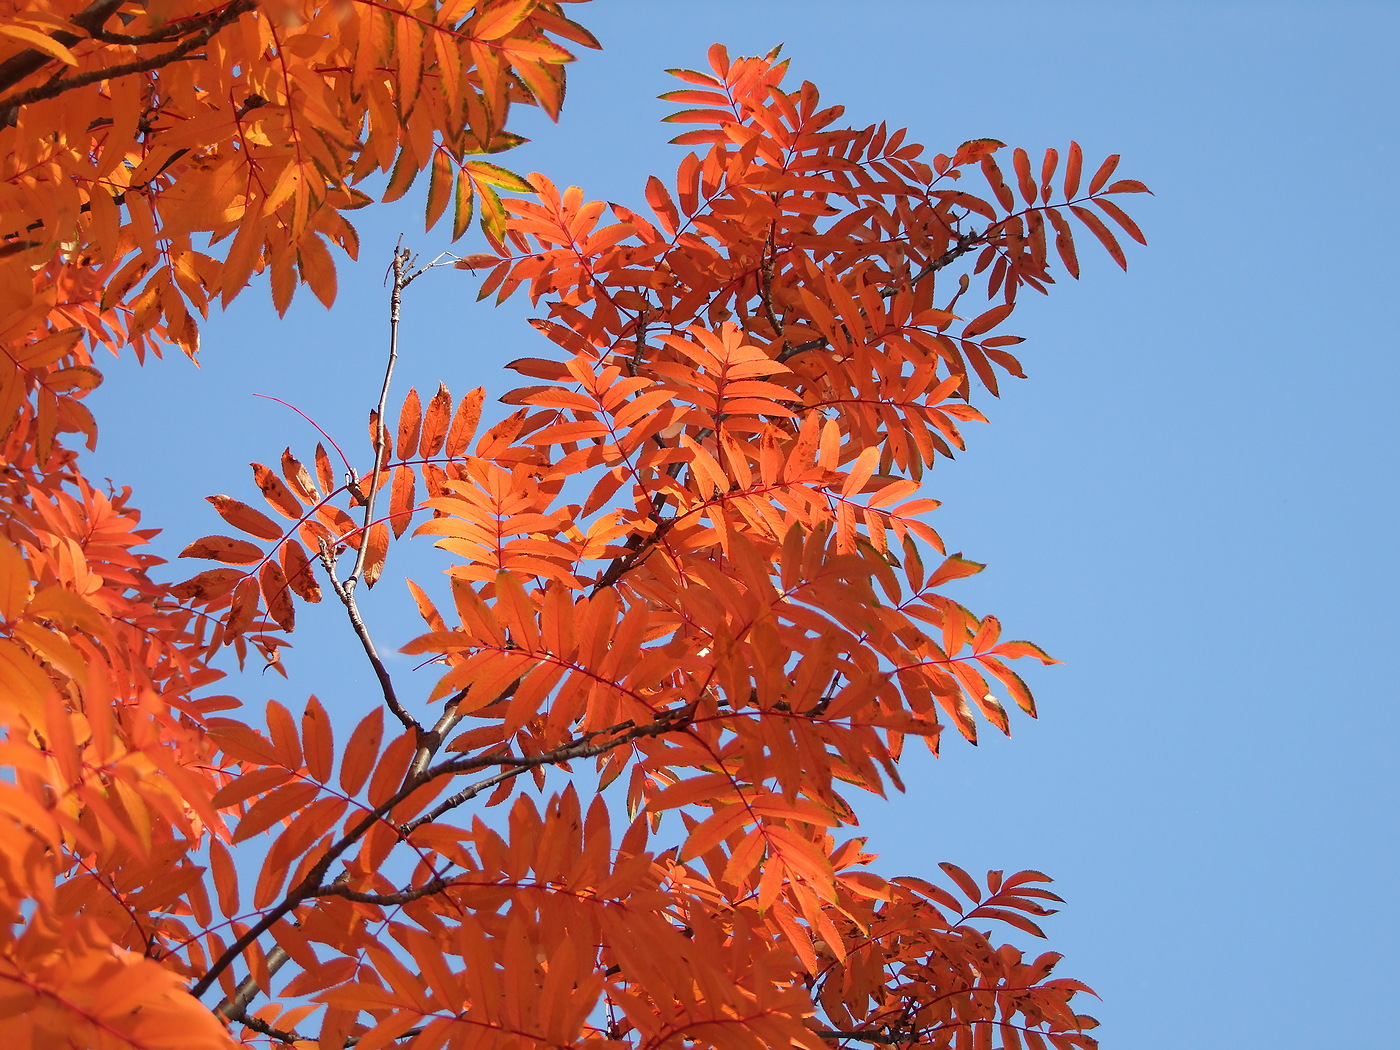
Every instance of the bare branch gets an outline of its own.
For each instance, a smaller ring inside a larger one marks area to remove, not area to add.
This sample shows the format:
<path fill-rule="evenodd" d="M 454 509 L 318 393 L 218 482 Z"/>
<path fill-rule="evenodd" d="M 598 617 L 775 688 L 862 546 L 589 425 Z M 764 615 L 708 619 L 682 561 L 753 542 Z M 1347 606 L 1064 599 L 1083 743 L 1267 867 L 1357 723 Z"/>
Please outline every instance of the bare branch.
<path fill-rule="evenodd" d="M 431 761 L 445 741 L 447 735 L 465 716 L 458 713 L 457 708 L 458 702 L 465 697 L 467 690 L 463 689 L 447 701 L 446 709 L 432 729 L 420 735 L 418 747 L 407 774 L 411 778 L 417 778 L 427 770 Z"/>
<path fill-rule="evenodd" d="M 371 893 L 353 890 L 343 884 L 337 883 L 322 887 L 311 895 L 316 897 L 339 896 L 355 902 L 390 907 L 404 904 L 442 892 L 452 885 L 450 880 L 437 878 L 421 886 L 385 894 Z"/>
<path fill-rule="evenodd" d="M 365 496 L 364 521 L 354 567 L 344 586 L 347 592 L 353 592 L 364 571 L 382 467 L 384 440 L 387 429 L 384 419 L 388 394 L 397 357 L 398 336 L 403 288 L 418 274 L 407 275 L 410 258 L 409 250 L 398 245 L 394 250 L 390 307 L 390 341 L 387 365 L 378 403 L 373 441 L 374 462 L 369 489 Z"/>
<path fill-rule="evenodd" d="M 340 581 L 335 570 L 335 558 L 328 544 L 322 539 L 320 550 L 320 559 L 327 572 L 331 587 L 346 609 L 348 618 L 375 673 L 380 685 L 385 704 L 405 728 L 413 730 L 421 736 L 424 732 L 423 727 L 404 706 L 397 696 L 395 685 L 381 657 L 359 610 L 350 581 Z"/>
<path fill-rule="evenodd" d="M 301 1041 L 307 1038 L 292 1031 L 282 1030 L 255 1017 L 244 1016 L 236 1019 L 236 1022 L 289 1046 Z"/>

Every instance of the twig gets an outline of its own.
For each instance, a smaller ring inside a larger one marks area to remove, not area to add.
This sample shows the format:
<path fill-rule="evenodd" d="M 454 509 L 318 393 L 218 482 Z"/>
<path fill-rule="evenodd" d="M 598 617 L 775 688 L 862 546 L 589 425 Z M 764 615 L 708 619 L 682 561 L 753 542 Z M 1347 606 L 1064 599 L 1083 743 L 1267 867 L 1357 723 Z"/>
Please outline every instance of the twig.
<path fill-rule="evenodd" d="M 260 989 L 255 975 L 251 972 L 236 986 L 235 991 L 221 1001 L 214 1012 L 232 1023 L 247 1023 L 246 1011 L 248 1006 L 259 993 Z M 289 961 L 290 956 L 280 945 L 276 945 L 267 953 L 266 962 L 269 976 L 274 974 Z"/>
<path fill-rule="evenodd" d="M 906 283 L 910 286 L 946 267 L 981 244 L 985 243 L 994 227 L 990 227 L 986 230 L 969 232 L 958 236 L 953 246 L 937 258 L 931 261 Z M 784 362 L 804 352 L 821 349 L 830 345 L 830 341 L 824 336 L 785 348 L 777 355 L 778 362 Z M 882 289 L 879 294 L 884 298 L 892 298 L 899 289 L 892 287 Z"/>
<path fill-rule="evenodd" d="M 336 883 L 319 889 L 312 895 L 317 897 L 338 896 L 354 902 L 390 907 L 406 904 L 424 897 L 442 892 L 452 884 L 448 879 L 436 878 L 421 886 L 386 894 L 379 894 L 353 890 L 343 884 Z"/>
<path fill-rule="evenodd" d="M 502 765 L 511 767 L 474 784 L 443 801 L 426 813 L 400 827 L 400 833 L 406 836 L 418 827 L 434 820 L 486 790 L 539 766 L 566 762 L 580 758 L 592 757 L 644 737 L 658 735 L 683 729 L 696 707 L 693 703 L 658 716 L 653 722 L 638 726 L 630 722 L 584 734 L 572 743 L 539 755 L 519 757 L 498 754 L 451 760 L 428 770 L 420 782 L 425 782 L 438 776 L 466 772 L 489 765 Z M 622 734 L 594 744 L 596 738 L 615 733 Z"/>
<path fill-rule="evenodd" d="M 334 553 L 323 538 L 320 542 L 319 555 L 332 589 L 346 609 L 348 618 L 375 673 L 380 685 L 385 704 L 406 729 L 410 729 L 422 736 L 424 732 L 423 728 L 397 697 L 396 688 L 384 662 L 378 653 L 371 635 L 360 613 L 350 580 L 343 582 L 338 578 Z"/>
<path fill-rule="evenodd" d="M 344 581 L 345 590 L 352 593 L 363 574 L 370 540 L 374 510 L 382 468 L 384 437 L 387 433 L 387 426 L 384 421 L 388 394 L 397 357 L 398 336 L 403 288 L 418 274 L 406 275 L 410 257 L 409 250 L 396 245 L 393 258 L 390 309 L 390 344 L 387 364 L 377 408 L 373 440 L 374 462 L 369 489 L 365 496 L 364 524 L 354 566 L 348 579 Z"/>
<path fill-rule="evenodd" d="M 292 1031 L 283 1030 L 257 1018 L 245 1016 L 236 1019 L 236 1022 L 289 1046 L 301 1041 L 305 1038 Z"/>
<path fill-rule="evenodd" d="M 894 1032 L 888 1033 L 853 1031 L 829 1030 L 817 1030 L 812 1033 L 824 1038 L 837 1039 L 853 1039 L 874 1044 L 899 1044 L 913 1042 L 916 1038 L 916 1033 L 908 1033 Z"/>
<path fill-rule="evenodd" d="M 569 744 L 539 755 L 516 758 L 497 754 L 450 760 L 428 770 L 422 776 L 407 782 L 391 796 L 364 814 L 355 826 L 329 847 L 282 900 L 230 944 L 191 987 L 191 994 L 198 997 L 206 993 L 220 975 L 258 939 L 299 905 L 321 890 L 324 877 L 330 866 L 398 805 L 424 784 L 440 776 L 452 775 L 494 765 L 509 765 L 514 767 L 479 782 L 448 801 L 456 805 L 495 785 L 534 768 L 596 755 L 636 739 L 684 729 L 695 708 L 693 703 L 663 714 L 653 722 L 642 726 L 633 726 L 621 736 L 596 744 L 588 742 L 597 737 L 621 728 L 615 727 L 586 734 Z M 453 806 L 441 804 L 428 814 L 398 828 L 399 836 L 406 836 L 415 828 L 433 819 Z"/>

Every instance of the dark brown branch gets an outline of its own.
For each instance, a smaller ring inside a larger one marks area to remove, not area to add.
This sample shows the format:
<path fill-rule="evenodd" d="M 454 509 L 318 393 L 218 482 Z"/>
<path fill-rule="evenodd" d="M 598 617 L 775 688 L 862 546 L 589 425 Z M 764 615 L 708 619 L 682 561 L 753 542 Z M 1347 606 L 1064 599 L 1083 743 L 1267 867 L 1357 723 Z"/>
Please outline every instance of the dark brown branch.
<path fill-rule="evenodd" d="M 354 890 L 343 884 L 337 883 L 319 889 L 311 895 L 317 897 L 338 896 L 355 902 L 390 907 L 404 904 L 442 892 L 453 884 L 447 879 L 437 878 L 421 886 L 385 894 L 365 892 Z"/>
<path fill-rule="evenodd" d="M 694 711 L 694 703 L 659 716 L 656 721 L 643 726 L 634 726 L 620 736 L 597 744 L 588 742 L 598 737 L 625 728 L 628 724 L 586 734 L 570 744 L 539 755 L 519 758 L 497 755 L 454 759 L 429 769 L 422 777 L 406 778 L 405 784 L 391 796 L 364 814 L 355 826 L 330 847 L 283 899 L 230 944 L 191 987 L 191 995 L 202 996 L 217 980 L 253 943 L 298 906 L 318 892 L 331 865 L 362 838 L 370 829 L 421 786 L 439 776 L 453 775 L 495 765 L 510 765 L 514 767 L 484 780 L 448 801 L 457 805 L 502 782 L 534 768 L 596 755 L 636 739 L 682 729 Z M 400 835 L 405 837 L 414 829 L 453 807 L 444 803 L 428 814 L 398 828 Z"/>
<path fill-rule="evenodd" d="M 917 1033 L 909 1033 L 893 1032 L 889 1033 L 833 1030 L 817 1030 L 813 1033 L 823 1038 L 836 1039 L 853 1039 L 874 1044 L 901 1044 L 913 1042 L 917 1037 Z"/>
<path fill-rule="evenodd" d="M 24 105 L 58 96 L 70 90 L 123 76 L 155 70 L 176 61 L 192 57 L 190 53 L 203 46 L 222 29 L 253 8 L 254 0 L 237 0 L 195 34 L 159 55 L 75 74 L 66 78 L 59 78 L 0 100 L 0 119 Z"/>
<path fill-rule="evenodd" d="M 248 1005 L 261 991 L 255 974 L 250 972 L 236 987 L 234 992 L 221 1001 L 214 1010 L 218 1015 L 231 1022 L 246 1023 Z M 269 976 L 274 974 L 289 961 L 290 956 L 280 945 L 276 945 L 267 953 L 266 963 Z"/>
<path fill-rule="evenodd" d="M 656 717 L 653 722 L 640 726 L 628 723 L 585 734 L 571 744 L 534 756 L 517 757 L 497 754 L 450 760 L 428 770 L 419 783 L 424 783 L 438 776 L 466 772 L 492 765 L 501 765 L 510 767 L 472 785 L 448 798 L 423 815 L 401 826 L 400 833 L 406 836 L 421 825 L 432 822 L 451 810 L 503 782 L 539 766 L 565 763 L 575 759 L 595 756 L 638 739 L 681 729 L 694 711 L 694 703 Z M 596 738 L 615 733 L 622 734 L 594 744 Z"/>
<path fill-rule="evenodd" d="M 0 90 L 6 90 L 55 59 L 52 55 L 37 49 L 27 49 L 0 63 Z M 95 0 L 88 7 L 71 19 L 72 24 L 91 34 L 97 33 L 102 25 L 126 0 Z M 51 39 L 66 47 L 78 42 L 82 37 L 77 34 L 61 31 L 51 34 Z"/>
<path fill-rule="evenodd" d="M 413 278 L 406 273 L 410 258 L 409 250 L 396 246 L 393 258 L 390 309 L 390 337 L 388 359 L 374 420 L 373 450 L 374 462 L 367 493 L 360 489 L 357 478 L 350 478 L 351 491 L 364 503 L 364 518 L 354 566 L 348 578 L 342 581 L 336 572 L 334 555 L 329 545 L 322 540 L 319 557 L 327 572 L 333 590 L 346 609 L 349 620 L 376 675 L 386 705 L 404 727 L 416 732 L 421 746 L 428 733 L 399 700 L 393 681 L 360 612 L 355 596 L 356 587 L 364 572 L 384 456 L 384 439 L 387 429 L 384 419 L 388 393 L 397 357 L 398 335 L 403 287 Z"/>
<path fill-rule="evenodd" d="M 777 336 L 782 336 L 785 326 L 774 310 L 772 299 L 772 286 L 775 273 L 775 258 L 776 248 L 773 235 L 773 226 L 771 223 L 760 271 L 760 290 L 761 308 Z"/>
<path fill-rule="evenodd" d="M 245 1016 L 236 1019 L 236 1022 L 271 1038 L 290 1046 L 307 1038 L 294 1032 L 280 1029 L 257 1018 Z"/>
<path fill-rule="evenodd" d="M 927 264 L 909 283 L 914 284 L 926 277 L 941 270 L 986 241 L 991 228 L 987 230 L 971 232 L 959 235 L 953 246 L 936 259 Z M 894 289 L 888 289 L 881 292 L 882 296 L 889 298 L 896 293 Z"/>

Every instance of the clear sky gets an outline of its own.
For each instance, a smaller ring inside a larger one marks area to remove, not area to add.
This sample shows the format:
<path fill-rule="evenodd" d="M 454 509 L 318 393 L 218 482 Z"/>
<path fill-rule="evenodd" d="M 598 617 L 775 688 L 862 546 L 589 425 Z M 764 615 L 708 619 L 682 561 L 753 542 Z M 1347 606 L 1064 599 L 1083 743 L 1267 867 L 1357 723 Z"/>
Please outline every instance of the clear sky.
<path fill-rule="evenodd" d="M 861 811 L 886 872 L 931 873 L 942 858 L 972 869 L 1033 867 L 1053 875 L 1068 905 L 1047 926 L 1067 972 L 1097 988 L 1104 1046 L 1145 1050 L 1392 1046 L 1400 909 L 1396 902 L 1399 717 L 1394 672 L 1397 630 L 1397 386 L 1397 80 L 1400 5 L 1388 3 L 1014 3 L 997 0 L 746 1 L 603 0 L 573 9 L 606 45 L 573 67 L 563 122 L 527 121 L 534 143 L 505 163 L 583 186 L 590 196 L 636 204 L 647 173 L 671 174 L 681 152 L 666 144 L 663 66 L 700 66 L 712 41 L 749 54 L 783 43 L 795 70 L 861 124 L 887 119 L 938 152 L 983 135 L 1035 150 L 1079 139 L 1092 159 L 1120 151 L 1122 176 L 1146 180 L 1157 196 L 1127 201 L 1150 241 L 1130 248 L 1128 274 L 1087 250 L 1084 280 L 1026 300 L 1014 320 L 1030 376 L 985 408 L 993 425 L 969 430 L 969 452 L 933 473 L 929 493 L 945 502 L 934 522 L 951 547 L 990 566 L 955 594 L 1067 662 L 1033 677 L 1043 716 L 975 749 L 950 739 L 941 760 L 910 763 L 908 795 Z M 447 247 L 447 232 L 422 233 L 421 196 L 401 206 L 363 214 L 363 261 L 341 267 L 341 302 L 328 314 L 306 292 L 279 322 L 262 287 L 206 326 L 202 370 L 175 359 L 145 368 L 117 364 L 92 400 L 103 438 L 88 474 L 132 484 L 165 553 L 221 526 L 204 494 L 256 495 L 246 464 L 314 448 L 315 434 L 293 414 L 251 393 L 277 394 L 360 443 L 384 359 L 385 269 L 397 233 L 429 256 Z M 399 389 L 505 389 L 500 363 L 539 349 L 519 309 L 476 305 L 469 276 L 444 270 L 410 289 Z M 334 708 L 363 709 L 372 692 L 339 619 L 309 616 L 294 638 L 292 684 L 257 676 L 239 690 L 301 703 L 312 689 Z M 371 610 L 393 645 L 418 631 L 395 576 L 432 571 L 393 554 Z"/>

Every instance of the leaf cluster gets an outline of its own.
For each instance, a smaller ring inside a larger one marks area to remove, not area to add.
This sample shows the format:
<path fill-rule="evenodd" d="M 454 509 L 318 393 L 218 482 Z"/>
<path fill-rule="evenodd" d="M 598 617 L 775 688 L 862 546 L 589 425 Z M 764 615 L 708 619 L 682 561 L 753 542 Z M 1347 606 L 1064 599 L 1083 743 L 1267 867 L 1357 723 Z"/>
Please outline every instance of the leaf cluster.
<path fill-rule="evenodd" d="M 402 293 L 422 273 L 394 255 L 390 362 L 363 458 L 325 449 L 252 466 L 257 495 L 209 497 L 230 532 L 194 540 L 181 556 L 218 563 L 179 584 L 165 584 L 125 493 L 97 493 L 56 434 L 92 428 L 76 397 L 46 401 L 42 382 L 83 384 L 83 332 L 125 344 L 180 330 L 163 292 L 110 313 L 131 289 L 70 263 L 70 250 L 0 290 L 41 304 L 23 319 L 0 482 L 0 675 L 7 692 L 0 822 L 0 1015 L 29 1045 L 224 1046 L 230 1029 L 285 1045 L 622 1048 L 872 1045 L 1092 1049 L 1094 1021 L 1072 1002 L 1089 988 L 999 938 L 1037 937 L 1058 899 L 1039 871 L 970 873 L 945 863 L 940 881 L 879 876 L 856 826 L 853 793 L 900 787 L 899 762 L 910 736 L 936 752 L 946 726 L 970 741 L 1037 709 L 1015 660 L 1055 661 L 950 595 L 982 565 L 945 549 L 922 489 L 935 462 L 960 450 L 978 399 L 1023 370 L 1002 327 L 1025 288 L 1047 292 L 1056 273 L 1080 274 L 1075 239 L 1086 229 L 1122 264 L 1111 223 L 1142 239 L 1112 197 L 1145 189 L 1104 161 L 1084 184 L 1082 150 L 1011 153 L 1009 186 L 993 139 L 974 140 L 928 161 L 902 130 L 845 127 L 807 82 L 789 90 L 778 54 L 733 60 L 716 46 L 707 72 L 676 70 L 685 155 L 671 184 L 648 180 L 645 214 L 530 174 L 527 198 L 484 207 L 490 248 L 458 263 L 483 273 L 481 297 L 531 296 L 540 351 L 515 361 L 502 419 L 484 420 L 485 391 L 388 399 Z M 234 241 L 204 290 L 237 288 L 257 264 L 324 291 L 327 263 L 286 261 L 346 203 L 317 187 L 392 168 L 390 196 L 429 167 L 429 223 L 445 212 L 453 143 L 490 147 L 512 100 L 558 107 L 558 37 L 581 38 L 554 4 L 505 0 L 483 5 L 133 11 L 75 15 L 5 33 L 0 78 L 29 151 L 45 149 L 29 116 L 61 97 L 122 91 L 119 77 L 79 79 L 132 47 L 197 45 L 157 68 L 169 85 L 152 120 L 131 142 L 173 135 L 157 152 L 117 163 L 121 194 L 174 193 L 150 244 L 177 275 L 180 238 L 199 230 Z M 279 668 L 299 607 L 328 591 L 342 606 L 382 694 L 343 740 L 322 701 L 265 704 L 258 725 L 238 698 L 207 695 L 223 648 Z M 392 674 L 358 605 L 399 543 L 425 537 L 451 559 L 445 581 L 410 584 L 424 627 L 401 647 L 427 675 Z M 226 156 L 195 56 L 257 95 L 260 134 Z M 244 196 L 228 229 L 177 225 L 179 193 L 212 195 L 233 180 Z M 36 229 L 82 228 L 100 209 L 64 188 Z M 60 288 L 85 273 L 74 335 L 51 333 Z M 143 43 L 105 40 L 109 16 Z M 237 255 L 253 207 L 259 246 Z M 461 179 L 512 177 L 478 165 Z"/>

